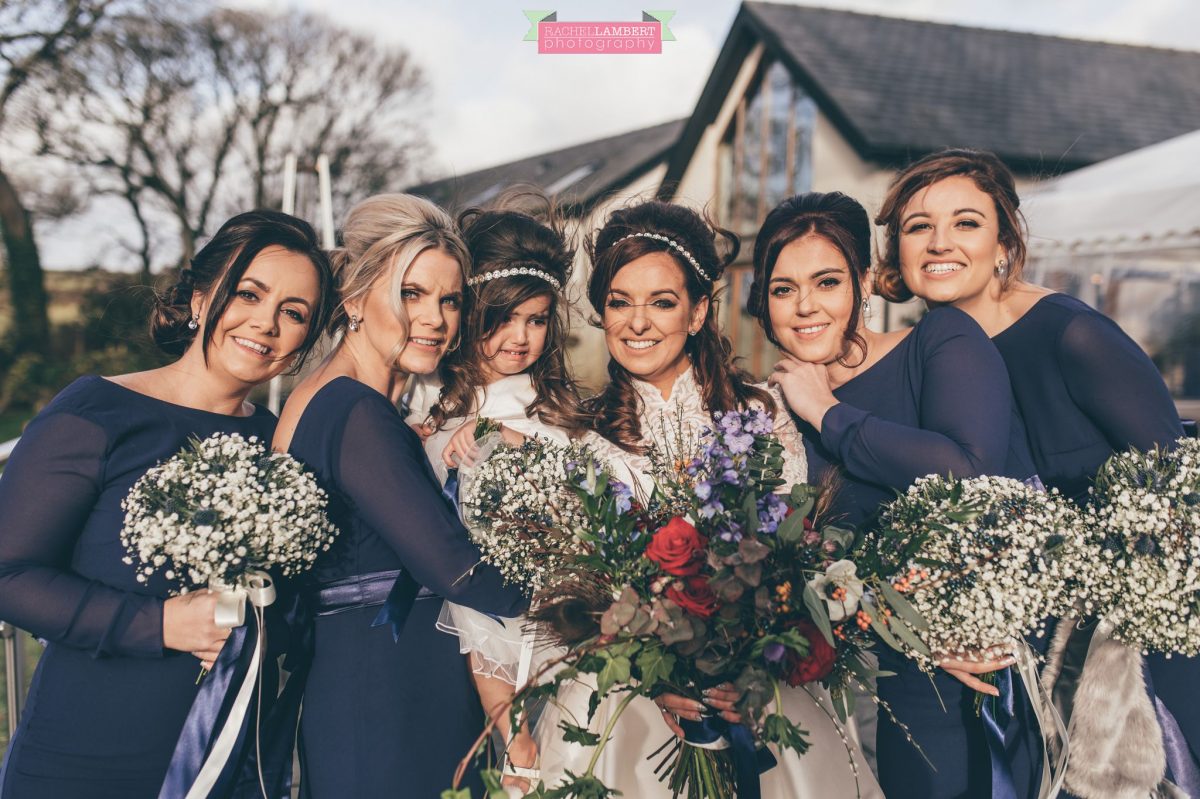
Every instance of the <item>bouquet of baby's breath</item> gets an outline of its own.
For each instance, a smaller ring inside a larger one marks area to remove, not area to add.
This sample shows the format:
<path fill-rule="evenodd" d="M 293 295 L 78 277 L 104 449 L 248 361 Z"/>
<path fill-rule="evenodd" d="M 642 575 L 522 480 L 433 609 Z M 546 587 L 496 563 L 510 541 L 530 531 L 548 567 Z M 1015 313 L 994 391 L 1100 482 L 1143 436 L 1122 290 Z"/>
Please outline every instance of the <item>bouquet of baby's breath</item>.
<path fill-rule="evenodd" d="M 924 669 L 933 669 L 939 657 L 955 655 L 973 659 L 994 659 L 1010 653 L 1026 634 L 1043 632 L 1046 618 L 1064 612 L 1073 598 L 1067 582 L 1078 561 L 1071 542 L 1077 538 L 1082 519 L 1075 506 L 1054 491 L 1047 492 L 1010 478 L 986 477 L 958 480 L 934 476 L 922 478 L 884 509 L 879 530 L 868 535 L 866 548 L 874 553 L 882 573 L 891 574 L 892 587 L 906 598 L 929 625 L 922 635 L 928 653 L 904 646 Z M 886 641 L 889 637 L 887 626 L 876 629 Z"/>
<path fill-rule="evenodd" d="M 1200 654 L 1200 440 L 1184 438 L 1174 450 L 1133 451 L 1112 457 L 1101 469 L 1095 481 L 1086 515 L 1087 541 L 1078 576 L 1085 587 L 1085 607 L 1089 613 L 1103 617 L 1113 628 L 1112 637 L 1145 652 L 1155 651 L 1193 656 Z"/>
<path fill-rule="evenodd" d="M 126 519 L 120 537 L 128 552 L 124 562 L 138 565 L 137 579 L 142 582 L 161 569 L 168 580 L 179 581 L 181 593 L 202 585 L 233 585 L 250 570 L 266 570 L 290 577 L 310 569 L 321 551 L 328 550 L 337 532 L 326 515 L 327 496 L 297 460 L 286 454 L 272 453 L 255 437 L 245 438 L 237 434 L 217 434 L 203 440 L 191 439 L 181 452 L 144 473 L 121 503 Z"/>
<path fill-rule="evenodd" d="M 461 502 L 463 519 L 473 541 L 479 547 L 484 561 L 495 566 L 509 583 L 519 586 L 530 595 L 549 583 L 571 557 L 582 553 L 585 545 L 577 534 L 586 524 L 583 506 L 569 479 L 578 464 L 593 461 L 595 457 L 585 445 L 575 442 L 565 445 L 532 436 L 518 446 L 502 444 L 490 452 L 479 466 L 462 471 Z"/>

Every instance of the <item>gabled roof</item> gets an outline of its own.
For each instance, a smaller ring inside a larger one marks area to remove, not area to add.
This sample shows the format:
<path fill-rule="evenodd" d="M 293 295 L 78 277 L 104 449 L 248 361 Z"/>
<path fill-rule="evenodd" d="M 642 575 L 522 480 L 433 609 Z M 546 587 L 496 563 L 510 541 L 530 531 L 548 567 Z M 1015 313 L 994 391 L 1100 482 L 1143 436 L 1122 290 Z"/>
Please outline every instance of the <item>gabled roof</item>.
<path fill-rule="evenodd" d="M 782 62 L 864 159 L 888 165 L 900 165 L 949 145 L 991 149 L 1022 173 L 1042 175 L 1079 167 L 1200 128 L 1200 52 L 1125 45 L 922 21 L 803 6 L 747 1 L 739 12 L 699 104 L 672 157 L 666 182 L 678 181 L 704 129 L 715 116 L 746 53 L 759 40 Z"/>
<path fill-rule="evenodd" d="M 582 213 L 607 193 L 615 190 L 664 161 L 683 128 L 685 119 L 665 123 L 452 177 L 410 188 L 409 192 L 426 197 L 450 209 L 461 209 L 471 205 L 485 203 L 510 186 L 518 184 L 532 184 L 546 191 L 566 213 Z"/>

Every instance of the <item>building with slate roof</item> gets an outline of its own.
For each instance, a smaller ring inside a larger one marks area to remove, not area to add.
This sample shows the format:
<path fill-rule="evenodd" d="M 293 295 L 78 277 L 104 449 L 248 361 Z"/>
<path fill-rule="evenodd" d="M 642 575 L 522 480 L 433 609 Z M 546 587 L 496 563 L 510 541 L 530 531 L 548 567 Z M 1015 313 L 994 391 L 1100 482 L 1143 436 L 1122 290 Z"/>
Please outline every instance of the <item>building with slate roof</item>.
<path fill-rule="evenodd" d="M 1200 53 L 971 27 L 788 4 L 745 2 L 737 15 L 693 113 L 687 118 L 415 187 L 414 191 L 453 207 L 485 202 L 512 183 L 534 183 L 546 189 L 576 218 L 580 231 L 594 230 L 614 203 L 649 194 L 711 210 L 720 223 L 751 239 L 767 211 L 784 198 L 800 191 L 844 191 L 875 211 L 897 169 L 923 155 L 952 145 L 992 149 L 1017 173 L 1022 191 L 1048 178 L 1200 129 Z M 743 307 L 750 281 L 749 246 L 728 276 L 724 308 L 726 329 L 752 373 L 768 372 L 775 355 Z M 601 336 L 576 327 L 575 363 L 583 380 L 595 386 L 604 380 Z M 873 323 L 887 328 L 916 317 L 919 308 L 888 305 L 877 300 Z"/>

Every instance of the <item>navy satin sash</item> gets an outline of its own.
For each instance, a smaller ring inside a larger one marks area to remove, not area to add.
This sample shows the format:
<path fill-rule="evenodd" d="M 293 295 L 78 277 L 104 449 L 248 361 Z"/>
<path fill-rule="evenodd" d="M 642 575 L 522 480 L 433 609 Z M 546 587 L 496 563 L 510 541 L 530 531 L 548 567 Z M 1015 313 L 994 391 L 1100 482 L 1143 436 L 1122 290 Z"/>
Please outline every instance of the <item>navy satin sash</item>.
<path fill-rule="evenodd" d="M 260 734 L 262 745 L 262 768 L 269 798 L 289 799 L 291 794 L 292 758 L 303 698 L 314 650 L 314 623 L 316 618 L 358 609 L 382 606 L 380 614 L 372 624 L 392 623 L 394 636 L 399 634 L 415 599 L 437 598 L 431 591 L 418 587 L 405 570 L 391 570 L 352 576 L 317 585 L 306 594 L 293 596 L 286 614 L 292 636 L 284 665 L 288 678 L 282 692 L 264 716 Z M 251 750 L 238 787 L 246 792 L 235 792 L 236 799 L 259 797 L 255 753 Z"/>
<path fill-rule="evenodd" d="M 186 718 L 159 793 L 159 799 L 177 799 L 186 795 L 195 781 L 235 701 L 238 687 L 250 676 L 249 670 L 257 634 L 257 618 L 248 613 L 245 624 L 232 630 L 211 670 L 204 678 Z M 241 780 L 247 746 L 257 721 L 254 704 L 244 718 L 232 752 L 213 787 L 210 796 L 237 796 L 236 787 Z M 264 669 L 263 706 L 269 709 L 276 684 L 269 669 Z M 264 659 L 268 653 L 268 641 L 264 640 Z M 254 780 L 257 795 L 257 774 Z"/>
<path fill-rule="evenodd" d="M 731 724 L 717 715 L 698 722 L 680 718 L 678 723 L 684 731 L 686 743 L 702 745 L 712 744 L 724 738 L 729 740 L 735 775 L 735 794 L 738 799 L 761 799 L 760 775 L 777 765 L 777 760 L 767 747 L 759 748 L 749 728 L 741 724 Z"/>
<path fill-rule="evenodd" d="M 995 672 L 997 679 L 996 685 L 1000 693 L 1000 697 L 984 697 L 981 706 L 981 715 L 984 725 L 991 763 L 992 799 L 1019 799 L 1009 759 L 1011 744 L 1009 733 L 1014 715 L 1014 697 L 1015 693 L 1011 668 L 1005 668 Z"/>

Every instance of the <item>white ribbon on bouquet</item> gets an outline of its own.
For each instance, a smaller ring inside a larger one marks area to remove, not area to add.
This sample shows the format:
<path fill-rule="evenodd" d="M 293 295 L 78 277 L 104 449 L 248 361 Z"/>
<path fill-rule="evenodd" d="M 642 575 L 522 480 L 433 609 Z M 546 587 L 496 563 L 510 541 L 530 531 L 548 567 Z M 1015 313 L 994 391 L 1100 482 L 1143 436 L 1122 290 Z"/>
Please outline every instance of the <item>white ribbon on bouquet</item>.
<path fill-rule="evenodd" d="M 239 576 L 233 586 L 215 579 L 211 581 L 208 588 L 218 596 L 213 618 L 218 626 L 232 629 L 244 625 L 246 603 L 250 604 L 257 622 L 257 633 L 254 643 L 254 649 L 248 670 L 228 715 L 196 779 L 184 799 L 204 799 L 208 797 L 231 755 L 256 688 L 261 705 L 261 679 L 265 640 L 264 609 L 275 602 L 276 592 L 271 578 L 266 572 L 251 570 Z M 258 735 L 256 729 L 255 742 L 258 747 Z M 262 758 L 258 758 L 260 770 Z"/>

